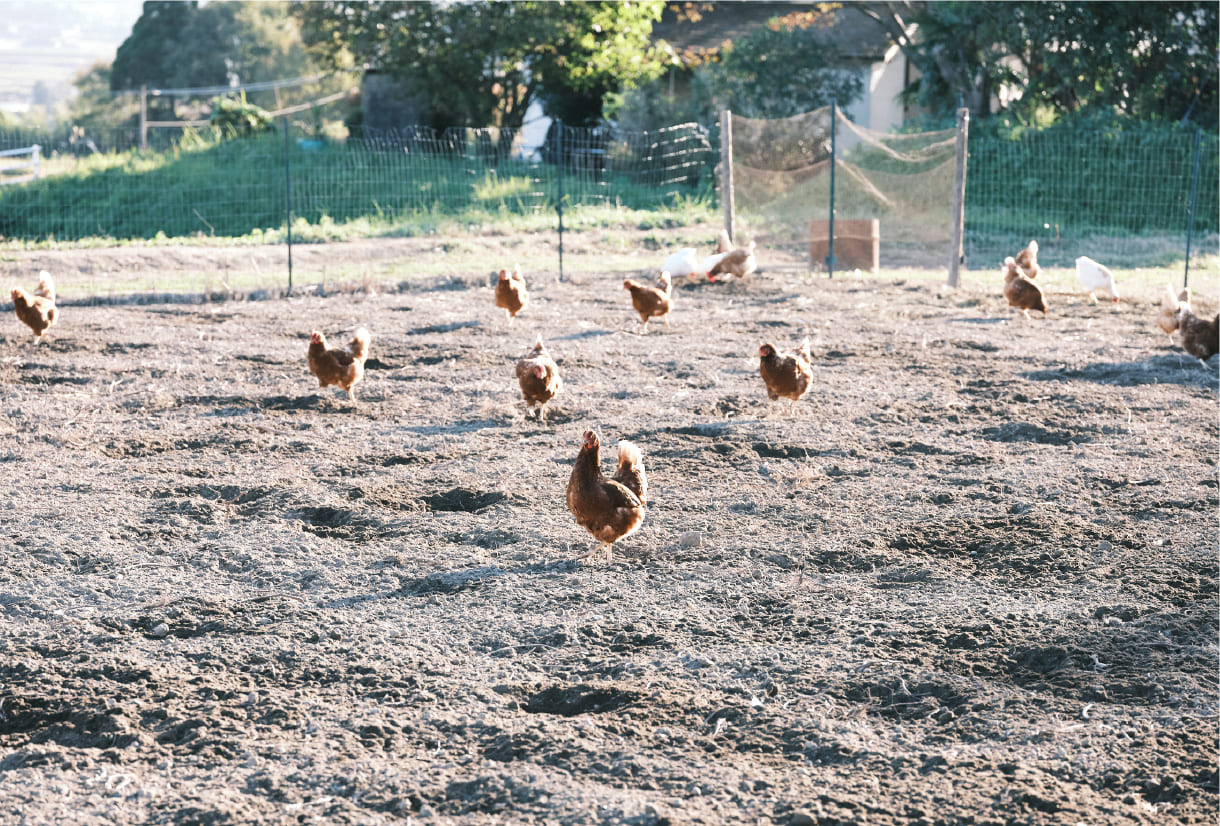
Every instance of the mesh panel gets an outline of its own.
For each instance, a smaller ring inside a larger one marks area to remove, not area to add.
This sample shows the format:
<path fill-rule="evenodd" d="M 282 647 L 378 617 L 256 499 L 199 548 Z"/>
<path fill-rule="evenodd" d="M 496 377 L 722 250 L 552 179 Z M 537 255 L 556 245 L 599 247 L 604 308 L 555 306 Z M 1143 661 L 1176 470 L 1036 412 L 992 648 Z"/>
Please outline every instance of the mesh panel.
<path fill-rule="evenodd" d="M 1181 260 L 1184 253 L 1197 136 L 1192 132 L 1137 133 L 1100 130 L 1074 133 L 1028 132 L 1017 141 L 971 136 L 967 179 L 966 252 L 972 267 L 995 265 L 1033 238 L 1039 241 L 1039 263 L 1045 266 L 1072 266 L 1076 256 L 1086 255 L 1105 262 L 1123 261 L 1126 266 L 1167 266 Z M 1220 218 L 1220 152 L 1216 135 L 1202 135 L 1194 232 L 1194 253 L 1215 255 L 1218 247 L 1217 222 Z"/>
<path fill-rule="evenodd" d="M 949 259 L 955 131 L 949 130 L 909 134 L 883 134 L 854 124 L 837 111 L 835 220 L 878 219 L 880 223 L 880 266 L 944 266 Z M 830 204 L 830 107 L 825 107 L 806 114 L 782 119 L 762 120 L 733 116 L 732 125 L 734 195 L 738 232 L 764 249 L 782 247 L 807 256 L 811 222 L 826 223 Z M 823 261 L 815 261 L 812 268 L 822 269 Z"/>
<path fill-rule="evenodd" d="M 290 139 L 286 152 L 283 134 L 222 141 L 206 129 L 202 139 L 185 140 L 164 151 L 135 152 L 129 142 L 124 153 L 106 154 L 88 146 L 120 146 L 126 132 L 109 137 L 0 135 L 0 147 L 43 144 L 42 178 L 27 184 L 0 187 L 0 237 L 6 240 L 73 240 L 91 237 L 140 238 L 204 235 L 237 236 L 284 226 L 286 210 L 285 177 L 290 179 L 293 216 L 310 222 L 362 220 L 389 221 L 413 215 L 515 213 L 554 211 L 562 194 L 567 204 L 609 204 L 644 209 L 686 197 L 705 197 L 711 192 L 714 154 L 702 127 L 686 124 L 648 133 L 565 128 L 562 144 L 549 140 L 540 154 L 523 145 L 516 130 L 489 128 L 364 130 L 339 143 Z"/>

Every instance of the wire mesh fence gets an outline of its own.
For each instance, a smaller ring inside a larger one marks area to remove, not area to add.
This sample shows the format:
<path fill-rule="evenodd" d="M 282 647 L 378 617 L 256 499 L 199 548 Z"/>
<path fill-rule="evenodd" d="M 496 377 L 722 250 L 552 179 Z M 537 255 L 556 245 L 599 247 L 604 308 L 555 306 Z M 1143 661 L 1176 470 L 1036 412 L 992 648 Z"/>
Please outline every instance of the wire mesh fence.
<path fill-rule="evenodd" d="M 971 136 L 967 183 L 965 253 L 977 265 L 1000 265 L 1003 257 L 1035 238 L 1039 243 L 1039 262 L 1051 266 L 1071 266 L 1079 254 L 1130 266 L 1168 266 L 1185 255 L 1187 228 L 1192 228 L 1198 254 L 1216 254 L 1220 212 L 1220 140 L 1216 135 L 1184 130 L 1134 131 L 1081 130 L 1074 133 L 1030 131 L 1017 140 Z"/>
<path fill-rule="evenodd" d="M 1172 129 L 1063 132 L 1031 131 L 1016 139 L 970 135 L 966 182 L 964 246 L 968 267 L 995 267 L 1033 238 L 1039 240 L 1043 265 L 1069 267 L 1083 254 L 1124 267 L 1164 267 L 1184 259 L 1189 227 L 1196 257 L 1218 252 L 1217 222 L 1220 215 L 1220 154 L 1217 136 Z M 836 222 L 878 221 L 880 267 L 947 267 L 950 257 L 955 130 L 886 134 L 866 129 L 826 107 L 803 115 L 769 121 L 732 116 L 733 187 L 738 231 L 762 247 L 810 248 L 810 267 L 816 271 L 825 267 L 814 238 L 825 238 L 832 202 Z M 832 139 L 837 145 L 833 191 L 830 161 Z"/>
<path fill-rule="evenodd" d="M 206 129 L 153 132 L 152 149 L 140 151 L 137 129 L 97 134 L 69 128 L 56 132 L 0 132 L 0 151 L 38 143 L 42 158 L 38 180 L 0 186 L 0 241 L 32 242 L 212 236 L 283 242 L 289 215 L 312 226 L 364 223 L 369 234 L 447 214 L 477 225 L 516 215 L 548 215 L 568 206 L 607 205 L 646 209 L 716 199 L 719 151 L 706 128 L 690 123 L 648 132 L 551 126 L 542 145 L 529 145 L 519 130 L 497 128 L 356 130 L 344 141 L 321 140 L 281 123 L 279 133 L 235 138 Z M 1193 233 L 1195 259 L 1220 253 L 1220 153 L 1217 136 L 1178 130 L 1152 129 L 1067 134 L 1030 131 L 1015 141 L 980 134 L 970 138 L 965 215 L 967 266 L 988 269 L 1035 237 L 1045 266 L 1069 266 L 1079 254 L 1129 267 L 1175 266 L 1185 255 L 1187 228 Z M 955 137 L 953 130 L 903 134 L 876 133 L 823 109 L 777 121 L 732 117 L 733 176 L 741 239 L 807 252 L 811 270 L 822 266 L 812 249 L 811 231 L 829 217 L 832 125 L 837 146 L 835 220 L 878 221 L 880 266 L 948 267 Z"/>
<path fill-rule="evenodd" d="M 291 214 L 312 223 L 365 220 L 387 223 L 417 214 L 469 214 L 480 217 L 556 210 L 561 186 L 565 204 L 616 204 L 641 209 L 687 198 L 712 197 L 714 153 L 704 130 L 692 123 L 649 132 L 556 128 L 540 148 L 527 147 L 516 130 L 487 128 L 438 131 L 422 127 L 389 131 L 362 130 L 339 142 L 272 134 L 234 139 L 188 130 L 171 148 L 160 152 L 94 151 L 69 136 L 48 141 L 50 153 L 41 179 L 21 186 L 0 187 L 0 235 L 4 240 L 69 241 L 95 237 L 119 239 L 206 235 L 232 237 L 285 226 L 291 193 Z M 0 136 L 0 149 L 17 144 L 29 136 Z M 109 145 L 120 145 L 124 136 L 112 136 Z"/>
<path fill-rule="evenodd" d="M 832 136 L 837 159 L 833 199 L 836 221 L 878 221 L 881 232 L 877 265 L 884 267 L 908 266 L 939 267 L 947 263 L 954 168 L 955 130 L 892 134 L 877 132 L 852 123 L 840 110 L 824 107 L 807 114 L 767 121 L 733 115 L 732 132 L 733 181 L 739 233 L 764 248 L 810 249 L 810 267 L 818 271 L 825 265 L 811 238 L 825 238 L 832 196 L 830 163 Z"/>

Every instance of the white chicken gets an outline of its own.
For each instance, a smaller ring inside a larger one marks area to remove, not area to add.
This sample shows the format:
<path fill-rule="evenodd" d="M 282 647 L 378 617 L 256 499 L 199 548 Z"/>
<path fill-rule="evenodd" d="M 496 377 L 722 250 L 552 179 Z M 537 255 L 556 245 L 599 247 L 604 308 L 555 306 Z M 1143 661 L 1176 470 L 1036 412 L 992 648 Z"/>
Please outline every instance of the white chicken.
<path fill-rule="evenodd" d="M 700 271 L 696 250 L 692 248 L 684 248 L 678 250 L 667 257 L 661 266 L 660 271 L 668 272 L 672 278 L 688 277 L 695 277 L 701 275 L 703 271 Z"/>
<path fill-rule="evenodd" d="M 1116 303 L 1120 300 L 1113 273 L 1110 269 L 1086 256 L 1081 256 L 1075 260 L 1077 278 L 1082 286 L 1088 293 L 1089 299 L 1094 304 L 1098 303 L 1096 295 L 1097 291 L 1103 291 L 1110 295 Z"/>

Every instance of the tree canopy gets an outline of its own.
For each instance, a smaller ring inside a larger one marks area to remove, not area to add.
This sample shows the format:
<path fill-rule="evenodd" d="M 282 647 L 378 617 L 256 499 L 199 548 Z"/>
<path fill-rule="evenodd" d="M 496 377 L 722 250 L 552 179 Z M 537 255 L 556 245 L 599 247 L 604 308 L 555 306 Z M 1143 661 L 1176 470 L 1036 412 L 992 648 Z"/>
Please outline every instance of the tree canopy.
<path fill-rule="evenodd" d="M 836 101 L 840 107 L 846 106 L 860 96 L 864 84 L 856 72 L 844 72 L 839 54 L 830 37 L 811 26 L 785 22 L 785 18 L 778 18 L 769 25 L 743 38 L 731 42 L 718 60 L 705 66 L 706 82 L 718 104 L 744 116 L 760 118 L 780 118 L 808 112 Z"/>
<path fill-rule="evenodd" d="M 1027 125 L 1042 123 L 1085 109 L 1110 109 L 1139 120 L 1189 120 L 1214 130 L 1220 117 L 1217 94 L 1220 47 L 1220 6 L 1213 2 L 1124 3 L 1120 2 L 920 2 L 906 1 L 854 6 L 883 25 L 923 76 L 907 94 L 934 112 L 948 113 L 961 101 L 977 115 L 992 115 L 992 97 L 1003 89 L 1008 93 L 1001 106 Z"/>
<path fill-rule="evenodd" d="M 844 108 L 859 98 L 864 88 L 859 73 L 843 70 L 844 62 L 831 36 L 817 26 L 820 17 L 800 12 L 772 18 L 765 27 L 727 42 L 716 49 L 702 50 L 689 77 L 689 93 L 671 94 L 664 80 L 650 83 L 610 100 L 608 107 L 616 119 L 635 128 L 653 129 L 684 121 L 694 121 L 708 125 L 716 124 L 719 112 L 726 108 L 737 114 L 757 118 L 785 118 L 835 103 Z"/>
<path fill-rule="evenodd" d="M 134 89 L 146 84 L 151 87 L 192 87 L 226 85 L 232 80 L 247 82 L 284 79 L 317 73 L 301 40 L 298 25 L 285 4 L 253 2 L 212 2 L 202 6 L 195 0 L 183 2 L 149 0 L 128 38 L 119 46 L 111 70 L 111 88 L 115 91 Z"/>
<path fill-rule="evenodd" d="M 602 99 L 607 94 L 657 76 L 663 68 L 662 56 L 651 44 L 651 26 L 664 9 L 662 0 L 635 2 L 503 2 L 478 0 L 450 3 L 324 1 L 293 3 L 292 12 L 301 22 L 303 38 L 316 55 L 333 67 L 367 66 L 401 79 L 412 92 L 425 92 L 432 126 L 491 124 L 520 127 L 531 100 L 544 98 L 551 113 L 575 125 L 587 125 L 600 117 Z"/>

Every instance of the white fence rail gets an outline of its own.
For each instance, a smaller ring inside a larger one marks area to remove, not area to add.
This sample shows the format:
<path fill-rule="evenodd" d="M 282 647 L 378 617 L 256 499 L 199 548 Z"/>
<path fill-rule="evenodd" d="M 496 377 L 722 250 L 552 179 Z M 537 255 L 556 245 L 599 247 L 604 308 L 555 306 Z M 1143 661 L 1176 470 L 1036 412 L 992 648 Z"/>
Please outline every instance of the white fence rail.
<path fill-rule="evenodd" d="M 41 147 L 36 144 L 32 146 L 0 151 L 0 185 L 28 182 L 39 178 L 41 163 Z M 30 155 L 30 160 L 9 160 L 13 158 L 21 158 Z"/>

